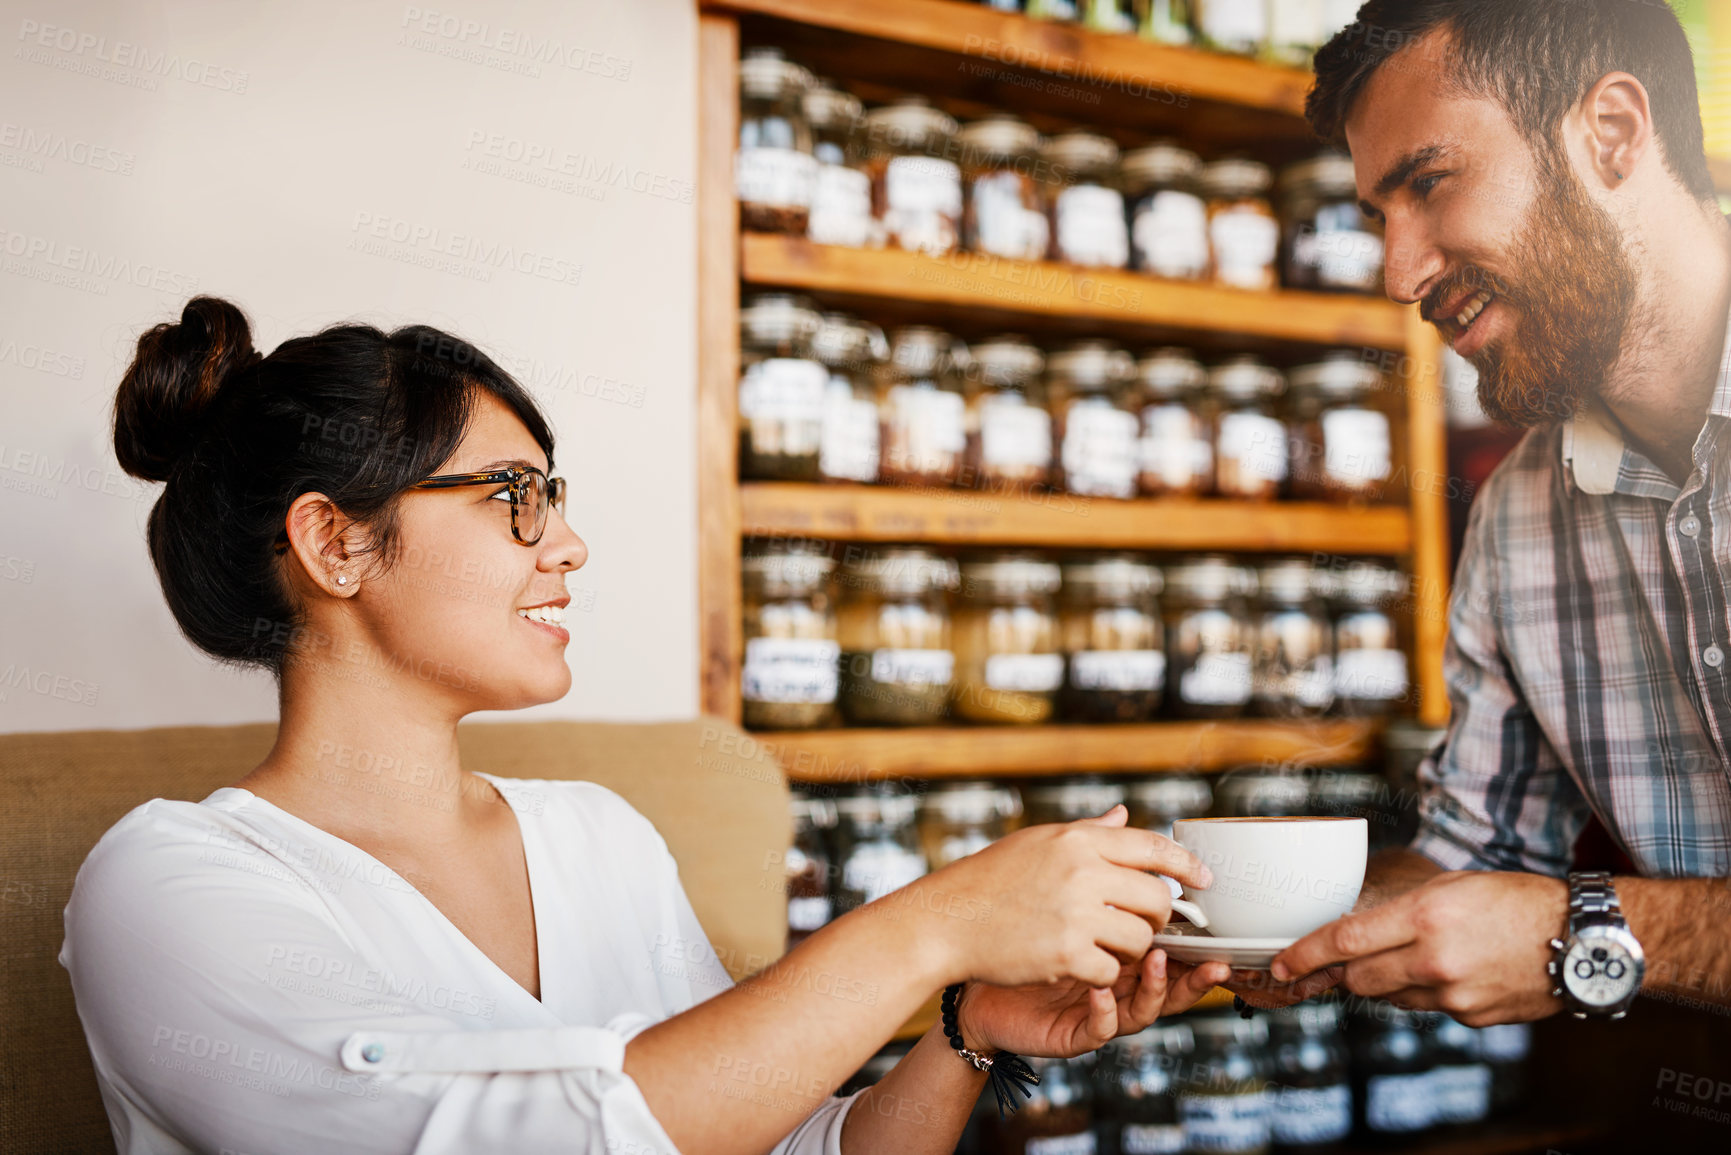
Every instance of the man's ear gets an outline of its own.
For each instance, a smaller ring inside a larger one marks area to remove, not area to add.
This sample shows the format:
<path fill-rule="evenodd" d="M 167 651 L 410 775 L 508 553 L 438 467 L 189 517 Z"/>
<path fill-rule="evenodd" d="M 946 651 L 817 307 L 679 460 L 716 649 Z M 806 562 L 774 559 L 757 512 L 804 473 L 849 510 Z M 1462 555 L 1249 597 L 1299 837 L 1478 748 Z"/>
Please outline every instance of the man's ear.
<path fill-rule="evenodd" d="M 1655 129 L 1647 89 L 1637 78 L 1625 72 L 1613 72 L 1602 78 L 1584 96 L 1577 110 L 1586 139 L 1588 162 L 1604 188 L 1613 189 L 1624 186 L 1631 179 L 1642 162 L 1654 154 Z"/>

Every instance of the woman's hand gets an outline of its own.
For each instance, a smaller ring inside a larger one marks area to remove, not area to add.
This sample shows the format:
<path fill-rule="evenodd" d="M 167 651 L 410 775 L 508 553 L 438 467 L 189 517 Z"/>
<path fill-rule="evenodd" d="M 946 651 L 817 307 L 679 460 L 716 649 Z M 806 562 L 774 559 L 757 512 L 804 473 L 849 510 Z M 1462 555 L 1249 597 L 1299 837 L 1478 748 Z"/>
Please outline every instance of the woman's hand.
<path fill-rule="evenodd" d="M 1193 967 L 1169 961 L 1162 950 L 1152 950 L 1136 964 L 1123 964 L 1118 980 L 1109 988 L 1095 988 L 1075 980 L 1010 988 L 971 983 L 964 988 L 958 1006 L 957 1021 L 966 1047 L 985 1052 L 1003 1049 L 1020 1055 L 1067 1058 L 1093 1051 L 1116 1037 L 1140 1032 L 1164 1014 L 1176 1014 L 1194 1005 L 1208 990 L 1226 980 L 1231 970 L 1224 962 L 1212 962 Z"/>

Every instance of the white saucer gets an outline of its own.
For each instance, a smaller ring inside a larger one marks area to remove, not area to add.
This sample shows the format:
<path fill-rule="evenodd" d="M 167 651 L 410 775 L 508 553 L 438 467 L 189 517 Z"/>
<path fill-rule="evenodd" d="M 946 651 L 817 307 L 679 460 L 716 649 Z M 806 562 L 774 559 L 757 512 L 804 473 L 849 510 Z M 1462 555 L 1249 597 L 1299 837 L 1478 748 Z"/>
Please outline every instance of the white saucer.
<path fill-rule="evenodd" d="M 1191 964 L 1222 960 L 1237 969 L 1254 970 L 1268 970 L 1275 956 L 1295 942 L 1298 938 L 1237 938 L 1215 937 L 1187 922 L 1177 921 L 1168 924 L 1163 932 L 1155 936 L 1153 946 L 1166 951 L 1169 958 Z"/>

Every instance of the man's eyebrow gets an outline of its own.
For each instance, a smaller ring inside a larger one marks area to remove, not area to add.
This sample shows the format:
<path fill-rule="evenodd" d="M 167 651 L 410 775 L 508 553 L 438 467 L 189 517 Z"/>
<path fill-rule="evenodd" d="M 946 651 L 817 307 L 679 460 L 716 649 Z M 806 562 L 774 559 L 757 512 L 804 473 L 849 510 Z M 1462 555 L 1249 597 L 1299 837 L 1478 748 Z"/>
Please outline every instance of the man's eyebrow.
<path fill-rule="evenodd" d="M 1447 145 L 1433 144 L 1409 152 L 1392 166 L 1378 182 L 1374 191 L 1379 200 L 1384 199 L 1407 182 L 1416 171 L 1433 163 L 1447 155 L 1451 150 Z"/>

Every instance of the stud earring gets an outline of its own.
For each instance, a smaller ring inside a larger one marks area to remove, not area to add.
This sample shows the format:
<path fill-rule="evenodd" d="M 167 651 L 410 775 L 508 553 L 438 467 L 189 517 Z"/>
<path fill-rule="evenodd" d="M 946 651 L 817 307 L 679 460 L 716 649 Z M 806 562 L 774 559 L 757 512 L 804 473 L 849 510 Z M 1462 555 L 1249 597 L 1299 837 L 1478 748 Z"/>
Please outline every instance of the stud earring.
<path fill-rule="evenodd" d="M 339 575 L 337 579 L 337 584 L 344 585 L 347 583 L 348 579 L 346 575 Z"/>
<path fill-rule="evenodd" d="M 1617 179 L 1621 181 L 1625 178 L 1624 174 L 1620 172 L 1616 172 L 1615 175 Z"/>

